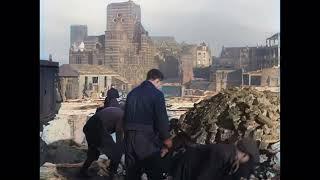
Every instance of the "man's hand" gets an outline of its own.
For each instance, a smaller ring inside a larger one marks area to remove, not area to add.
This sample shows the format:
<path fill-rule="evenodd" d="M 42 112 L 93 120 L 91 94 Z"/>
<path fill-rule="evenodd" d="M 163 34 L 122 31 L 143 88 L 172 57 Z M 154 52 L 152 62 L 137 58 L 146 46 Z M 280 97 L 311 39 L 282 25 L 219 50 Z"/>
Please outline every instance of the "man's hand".
<path fill-rule="evenodd" d="M 169 139 L 164 140 L 164 142 L 163 142 L 166 148 L 170 149 L 172 146 L 172 142 L 171 138 L 167 138 Z"/>
<path fill-rule="evenodd" d="M 163 147 L 161 150 L 161 158 L 163 158 L 169 151 L 167 148 Z"/>

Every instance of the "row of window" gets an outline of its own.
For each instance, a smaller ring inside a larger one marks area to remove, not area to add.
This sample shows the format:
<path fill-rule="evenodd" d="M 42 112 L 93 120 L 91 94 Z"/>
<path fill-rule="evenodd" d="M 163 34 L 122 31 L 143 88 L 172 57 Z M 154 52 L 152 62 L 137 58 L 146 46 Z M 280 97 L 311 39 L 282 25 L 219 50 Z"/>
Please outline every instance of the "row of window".
<path fill-rule="evenodd" d="M 82 64 L 82 58 L 80 56 L 76 56 L 75 60 L 75 64 Z M 88 64 L 93 64 L 93 55 L 91 54 L 89 54 L 88 59 Z M 98 65 L 102 65 L 103 63 L 100 59 L 98 62 Z"/>
<path fill-rule="evenodd" d="M 81 64 L 81 57 L 80 56 L 76 56 L 76 64 Z"/>
<path fill-rule="evenodd" d="M 201 55 L 202 53 L 200 52 L 198 52 L 198 55 Z M 206 52 L 203 52 L 203 54 L 204 55 L 206 55 Z"/>

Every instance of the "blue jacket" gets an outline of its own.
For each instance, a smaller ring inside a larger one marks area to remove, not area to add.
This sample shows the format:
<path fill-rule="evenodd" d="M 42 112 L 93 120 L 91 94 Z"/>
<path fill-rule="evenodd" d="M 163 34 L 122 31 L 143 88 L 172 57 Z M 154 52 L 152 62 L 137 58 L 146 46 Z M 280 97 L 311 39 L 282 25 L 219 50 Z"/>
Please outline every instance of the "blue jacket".
<path fill-rule="evenodd" d="M 150 81 L 145 81 L 137 87 L 132 90 L 127 96 L 125 108 L 124 126 L 125 130 L 130 130 L 150 132 L 154 132 L 158 136 L 160 140 L 164 140 L 170 137 L 169 130 L 169 122 L 165 104 L 165 101 L 163 93 L 155 87 Z"/>

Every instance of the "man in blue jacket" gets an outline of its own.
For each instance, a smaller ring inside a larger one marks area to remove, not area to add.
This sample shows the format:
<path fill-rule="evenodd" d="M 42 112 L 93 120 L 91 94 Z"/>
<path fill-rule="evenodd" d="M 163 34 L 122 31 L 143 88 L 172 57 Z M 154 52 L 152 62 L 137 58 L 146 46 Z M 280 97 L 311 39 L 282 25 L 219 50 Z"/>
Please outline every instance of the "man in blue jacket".
<path fill-rule="evenodd" d="M 149 179 L 158 180 L 161 178 L 161 171 L 159 166 L 161 159 L 161 153 L 172 147 L 172 142 L 170 138 L 169 127 L 169 122 L 166 109 L 164 96 L 160 89 L 163 75 L 158 69 L 152 69 L 147 74 L 146 80 L 128 94 L 125 105 L 124 130 L 125 131 L 124 138 L 127 171 L 126 172 L 126 178 L 130 180 L 139 180 L 143 171 L 147 173 Z"/>

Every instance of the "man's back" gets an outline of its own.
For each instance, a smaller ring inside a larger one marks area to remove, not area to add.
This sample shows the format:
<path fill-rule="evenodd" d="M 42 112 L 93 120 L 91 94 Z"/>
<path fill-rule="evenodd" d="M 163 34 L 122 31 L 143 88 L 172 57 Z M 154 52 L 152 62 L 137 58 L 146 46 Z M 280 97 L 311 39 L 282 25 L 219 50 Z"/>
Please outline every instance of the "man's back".
<path fill-rule="evenodd" d="M 87 135 L 98 136 L 102 136 L 101 132 L 102 133 L 107 133 L 111 134 L 115 132 L 116 133 L 117 141 L 122 141 L 123 137 L 123 118 L 124 112 L 121 108 L 113 107 L 108 107 L 99 111 L 93 116 L 88 120 L 84 127 L 84 131 Z"/>
<path fill-rule="evenodd" d="M 121 108 L 113 107 L 108 107 L 103 109 L 97 113 L 97 117 L 101 120 L 102 124 L 106 131 L 107 131 L 110 133 L 111 133 L 115 132 L 117 127 L 120 126 L 121 128 L 122 124 L 122 120 L 124 112 L 123 111 Z"/>
<path fill-rule="evenodd" d="M 153 86 L 150 82 L 145 81 L 139 86 L 134 89 L 128 94 L 126 103 L 125 120 L 125 125 L 128 130 L 139 130 L 139 128 L 134 124 L 137 124 L 149 126 L 153 126 L 153 120 L 155 119 L 154 106 L 156 102 L 156 98 L 161 96 L 161 92 L 154 87 Z"/>
<path fill-rule="evenodd" d="M 151 69 L 147 74 L 146 81 L 131 91 L 126 98 L 124 125 L 125 134 L 124 143 L 125 141 L 127 174 L 126 179 L 131 180 L 136 179 L 140 179 L 141 168 L 144 168 L 150 179 L 160 179 L 161 172 L 159 167 L 158 167 L 160 159 L 160 151 L 164 144 L 170 148 L 170 144 L 169 123 L 163 93 L 159 90 L 161 83 L 160 83 L 163 78 L 163 74 L 157 69 Z"/>

